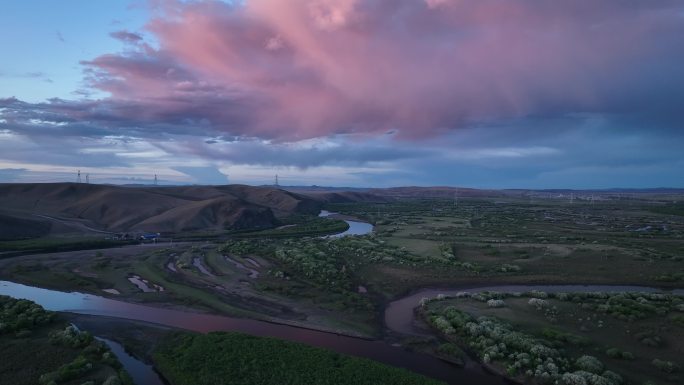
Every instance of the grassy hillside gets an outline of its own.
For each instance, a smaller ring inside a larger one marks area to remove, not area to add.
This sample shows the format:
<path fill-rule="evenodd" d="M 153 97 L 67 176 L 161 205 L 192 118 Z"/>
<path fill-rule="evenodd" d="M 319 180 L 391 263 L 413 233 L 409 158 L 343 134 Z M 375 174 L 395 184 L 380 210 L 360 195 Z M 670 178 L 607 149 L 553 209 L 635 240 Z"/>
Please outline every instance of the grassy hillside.
<path fill-rule="evenodd" d="M 237 185 L 221 186 L 145 187 L 130 187 L 66 183 L 49 183 L 45 184 L 0 184 L 0 214 L 5 231 L 6 239 L 14 239 L 47 236 L 51 225 L 58 225 L 62 232 L 84 233 L 101 231 L 118 232 L 138 231 L 147 232 L 168 232 L 173 233 L 202 230 L 230 230 L 271 228 L 279 225 L 279 219 L 296 214 L 316 214 L 321 203 L 310 198 L 275 188 Z"/>

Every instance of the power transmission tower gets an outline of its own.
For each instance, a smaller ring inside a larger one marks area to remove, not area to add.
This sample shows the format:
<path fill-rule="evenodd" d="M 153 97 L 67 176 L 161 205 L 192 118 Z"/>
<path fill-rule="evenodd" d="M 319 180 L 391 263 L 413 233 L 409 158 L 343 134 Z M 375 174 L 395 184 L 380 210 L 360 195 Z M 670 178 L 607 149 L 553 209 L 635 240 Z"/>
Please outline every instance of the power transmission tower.
<path fill-rule="evenodd" d="M 275 177 L 275 186 L 279 186 L 278 174 L 276 174 Z"/>
<path fill-rule="evenodd" d="M 78 170 L 77 177 L 77 183 L 82 183 L 81 176 L 81 172 L 82 171 Z"/>
<path fill-rule="evenodd" d="M 157 186 L 158 184 L 158 178 L 156 173 L 154 176 L 154 185 Z"/>

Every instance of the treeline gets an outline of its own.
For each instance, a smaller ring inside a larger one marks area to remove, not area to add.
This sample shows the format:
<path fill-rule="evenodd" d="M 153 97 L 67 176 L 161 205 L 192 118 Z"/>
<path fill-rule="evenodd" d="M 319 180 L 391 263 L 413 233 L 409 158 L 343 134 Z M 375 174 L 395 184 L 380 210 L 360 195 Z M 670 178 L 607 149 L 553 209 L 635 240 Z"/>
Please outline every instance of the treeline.
<path fill-rule="evenodd" d="M 321 236 L 340 233 L 345 231 L 350 227 L 345 221 L 334 219 L 313 217 L 309 217 L 305 220 L 299 220 L 288 223 L 278 228 L 256 231 L 252 231 L 236 232 L 231 235 L 234 237 L 243 237 L 247 238 L 256 237 L 283 238 L 309 236 Z"/>

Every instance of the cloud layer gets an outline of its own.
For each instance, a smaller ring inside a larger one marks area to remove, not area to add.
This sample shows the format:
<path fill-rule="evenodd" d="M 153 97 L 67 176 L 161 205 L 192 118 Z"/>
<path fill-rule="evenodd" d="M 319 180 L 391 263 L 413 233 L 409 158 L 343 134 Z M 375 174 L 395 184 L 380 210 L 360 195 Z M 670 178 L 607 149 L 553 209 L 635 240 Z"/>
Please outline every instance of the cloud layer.
<path fill-rule="evenodd" d="M 682 119 L 678 101 L 684 97 L 684 51 L 680 48 L 684 33 L 682 1 L 565 1 L 553 2 L 486 0 L 477 1 L 313 0 L 288 1 L 250 0 L 244 6 L 217 2 L 161 2 L 146 28 L 156 43 L 146 43 L 140 34 L 116 30 L 112 36 L 130 44 L 130 49 L 85 61 L 91 86 L 111 94 L 110 98 L 67 108 L 58 104 L 53 109 L 74 119 L 111 127 L 169 124 L 182 126 L 184 130 L 210 130 L 241 136 L 296 140 L 342 133 L 380 133 L 397 129 L 401 136 L 423 137 L 482 121 L 537 115 L 588 112 L 659 115 L 665 119 Z"/>
<path fill-rule="evenodd" d="M 31 104 L 12 98 L 0 99 L 0 128 L 26 138 L 105 141 L 112 137 L 151 142 L 159 151 L 204 159 L 254 165 L 306 167 L 328 165 L 352 165 L 433 159 L 436 148 L 441 159 L 464 161 L 507 158 L 554 157 L 580 152 L 592 139 L 576 139 L 572 133 L 587 132 L 585 124 L 598 124 L 599 142 L 624 143 L 623 139 L 636 136 L 655 143 L 669 137 L 681 144 L 684 118 L 684 2 L 676 0 L 575 0 L 544 2 L 529 0 L 414 0 L 250 0 L 234 4 L 217 1 L 164 1 L 151 2 L 153 16 L 141 32 L 113 31 L 111 37 L 126 43 L 127 49 L 82 61 L 87 85 L 107 94 L 105 98 L 69 101 L 57 99 Z M 618 162 L 651 157 L 616 150 Z M 555 143 L 553 137 L 574 137 L 567 143 Z M 115 156 L 111 164 L 120 165 L 123 157 Z M 422 150 L 410 144 L 419 139 Z M 470 143 L 470 132 L 478 133 Z"/>

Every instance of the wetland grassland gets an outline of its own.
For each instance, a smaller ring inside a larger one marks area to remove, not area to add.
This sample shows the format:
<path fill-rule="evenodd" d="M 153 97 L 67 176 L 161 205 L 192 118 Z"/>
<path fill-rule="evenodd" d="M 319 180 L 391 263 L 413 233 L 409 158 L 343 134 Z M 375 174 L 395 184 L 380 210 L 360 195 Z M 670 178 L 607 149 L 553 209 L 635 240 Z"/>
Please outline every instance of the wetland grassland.
<path fill-rule="evenodd" d="M 155 306 L 265 320 L 350 335 L 378 338 L 456 362 L 462 361 L 462 348 L 503 375 L 525 382 L 571 384 L 675 384 L 680 381 L 682 320 L 678 296 L 655 297 L 598 293 L 560 298 L 538 298 L 550 305 L 541 310 L 529 305 L 530 296 L 489 298 L 484 303 L 471 297 L 431 302 L 420 309 L 416 324 L 431 326 L 433 337 L 406 336 L 385 327 L 384 312 L 390 302 L 424 288 L 461 288 L 519 284 L 636 285 L 666 289 L 684 287 L 684 220 L 677 197 L 653 195 L 626 198 L 604 195 L 597 199 L 533 199 L 516 197 L 443 199 L 399 199 L 377 203 L 343 203 L 326 205 L 325 209 L 373 224 L 372 234 L 326 238 L 320 232 L 344 231 L 339 222 L 315 217 L 299 217 L 277 229 L 232 233 L 201 241 L 19 256 L 0 260 L 0 279 L 66 291 L 75 290 Z M 536 376 L 539 357 L 504 358 L 484 355 L 485 344 L 475 346 L 453 323 L 462 320 L 476 324 L 481 317 L 489 317 L 496 328 L 524 334 L 552 351 L 557 372 L 545 366 L 542 377 Z M 599 362 L 602 369 L 585 370 L 583 361 Z M 489 299 L 504 301 L 502 308 L 487 305 Z M 456 332 L 444 333 L 442 317 Z M 547 312 L 558 311 L 553 321 Z M 150 290 L 141 290 L 135 279 Z"/>

